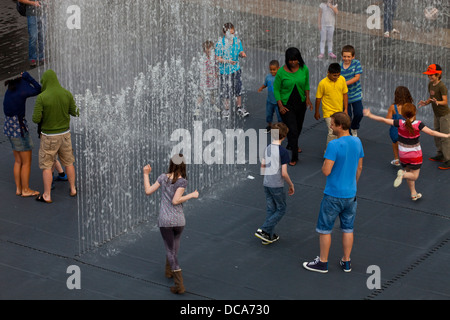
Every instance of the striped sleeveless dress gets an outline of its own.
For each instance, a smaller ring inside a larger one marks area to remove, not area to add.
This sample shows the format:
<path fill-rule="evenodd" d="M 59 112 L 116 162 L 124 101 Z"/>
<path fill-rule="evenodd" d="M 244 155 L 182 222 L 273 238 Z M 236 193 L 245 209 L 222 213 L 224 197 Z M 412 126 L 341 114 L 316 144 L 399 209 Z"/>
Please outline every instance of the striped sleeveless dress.
<path fill-rule="evenodd" d="M 415 133 L 411 134 L 406 126 L 406 121 L 402 119 L 394 120 L 394 126 L 398 128 L 398 139 L 399 155 L 400 161 L 403 167 L 409 167 L 414 170 L 419 169 L 423 161 L 422 151 L 421 146 L 419 141 L 420 135 L 420 131 L 426 126 L 420 121 L 416 120 L 412 122 L 412 125 Z"/>

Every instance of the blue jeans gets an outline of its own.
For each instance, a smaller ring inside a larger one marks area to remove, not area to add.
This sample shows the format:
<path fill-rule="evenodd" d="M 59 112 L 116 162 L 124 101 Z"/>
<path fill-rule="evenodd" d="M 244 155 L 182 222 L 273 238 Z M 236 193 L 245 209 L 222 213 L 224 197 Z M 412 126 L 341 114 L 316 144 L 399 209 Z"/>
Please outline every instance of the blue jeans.
<path fill-rule="evenodd" d="M 44 29 L 45 19 L 38 15 L 34 16 L 27 16 L 28 31 L 29 39 L 29 60 L 37 60 L 41 61 L 45 58 L 44 53 Z"/>
<path fill-rule="evenodd" d="M 272 236 L 274 232 L 274 228 L 284 215 L 286 212 L 286 194 L 283 187 L 277 188 L 272 188 L 264 186 L 264 189 L 266 197 L 266 219 L 261 229 Z"/>
<path fill-rule="evenodd" d="M 324 194 L 321 204 L 316 230 L 318 233 L 325 234 L 331 234 L 336 218 L 339 216 L 340 220 L 340 225 L 342 232 L 347 233 L 353 233 L 355 214 L 356 216 L 357 202 L 356 197 L 350 198 L 338 198 L 334 197 Z"/>
<path fill-rule="evenodd" d="M 351 129 L 358 130 L 360 127 L 360 123 L 363 117 L 363 105 L 361 100 L 352 103 L 348 103 L 348 114 L 352 120 L 351 123 Z"/>
<path fill-rule="evenodd" d="M 272 123 L 273 117 L 274 110 L 277 116 L 278 122 L 282 122 L 282 120 L 281 116 L 279 112 L 278 104 L 276 103 L 274 104 L 268 101 L 266 101 L 266 122 L 268 123 Z"/>
<path fill-rule="evenodd" d="M 393 22 L 396 9 L 397 5 L 397 0 L 384 0 L 384 17 L 383 21 L 384 25 L 384 31 L 387 32 L 391 32 L 393 29 Z"/>

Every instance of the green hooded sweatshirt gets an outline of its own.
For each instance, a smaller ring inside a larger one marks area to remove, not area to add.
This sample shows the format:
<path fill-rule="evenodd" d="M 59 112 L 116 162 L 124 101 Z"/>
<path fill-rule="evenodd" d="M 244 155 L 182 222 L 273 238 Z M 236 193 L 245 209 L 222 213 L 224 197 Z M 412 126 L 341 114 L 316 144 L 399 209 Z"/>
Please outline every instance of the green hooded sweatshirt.
<path fill-rule="evenodd" d="M 41 132 L 45 134 L 56 134 L 65 132 L 70 129 L 70 115 L 75 116 L 79 116 L 79 110 L 76 105 L 72 94 L 61 86 L 55 72 L 50 69 L 45 71 L 41 79 L 42 89 L 36 100 L 32 120 L 35 123 L 41 123 Z"/>

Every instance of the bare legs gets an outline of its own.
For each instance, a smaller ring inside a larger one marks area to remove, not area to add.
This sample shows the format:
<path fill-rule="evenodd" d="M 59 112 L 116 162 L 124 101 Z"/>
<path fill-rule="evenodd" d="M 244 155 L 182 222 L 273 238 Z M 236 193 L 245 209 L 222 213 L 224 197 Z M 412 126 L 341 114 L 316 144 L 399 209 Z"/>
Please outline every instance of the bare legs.
<path fill-rule="evenodd" d="M 320 261 L 323 262 L 328 262 L 328 257 L 331 244 L 331 234 L 320 234 L 319 238 L 320 250 Z M 350 261 L 350 255 L 352 250 L 353 242 L 353 233 L 344 233 L 342 234 L 342 238 L 343 254 L 342 261 Z"/>
<path fill-rule="evenodd" d="M 420 169 L 414 170 L 412 170 L 408 168 L 407 167 L 402 177 L 402 179 L 406 179 L 407 181 L 407 183 L 411 193 L 411 197 L 412 197 L 418 194 L 415 188 L 415 182 L 418 178 L 419 177 Z"/>
<path fill-rule="evenodd" d="M 53 179 L 53 169 L 44 169 L 43 172 L 43 178 L 44 188 L 43 199 L 46 201 L 51 201 L 51 186 Z M 70 194 L 71 196 L 75 196 L 77 191 L 76 192 L 75 183 L 75 169 L 74 165 L 70 165 L 65 167 L 70 187 Z"/>
<path fill-rule="evenodd" d="M 13 150 L 15 160 L 13 172 L 14 172 L 14 178 L 16 186 L 16 194 L 24 196 L 24 197 L 29 196 L 37 195 L 39 192 L 29 189 L 29 180 L 31 168 L 31 164 L 32 152 L 31 150 L 27 151 L 21 151 L 21 152 Z"/>

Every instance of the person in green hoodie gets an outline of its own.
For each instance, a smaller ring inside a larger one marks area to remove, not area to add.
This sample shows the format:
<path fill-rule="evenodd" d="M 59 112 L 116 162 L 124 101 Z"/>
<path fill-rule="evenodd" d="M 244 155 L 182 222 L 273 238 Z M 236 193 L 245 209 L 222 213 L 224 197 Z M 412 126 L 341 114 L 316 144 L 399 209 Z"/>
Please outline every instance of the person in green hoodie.
<path fill-rule="evenodd" d="M 70 116 L 79 116 L 79 110 L 76 105 L 72 94 L 60 85 L 59 81 L 56 74 L 52 69 L 45 71 L 41 79 L 42 89 L 41 93 L 37 97 L 32 118 L 33 123 L 40 124 L 41 132 L 39 155 L 39 166 L 43 173 L 44 193 L 36 198 L 37 201 L 51 203 L 51 185 L 53 177 L 52 167 L 57 154 L 61 163 L 66 168 L 66 172 L 70 186 L 70 196 L 76 196 L 77 192 L 75 186 L 75 171 L 70 129 Z"/>

